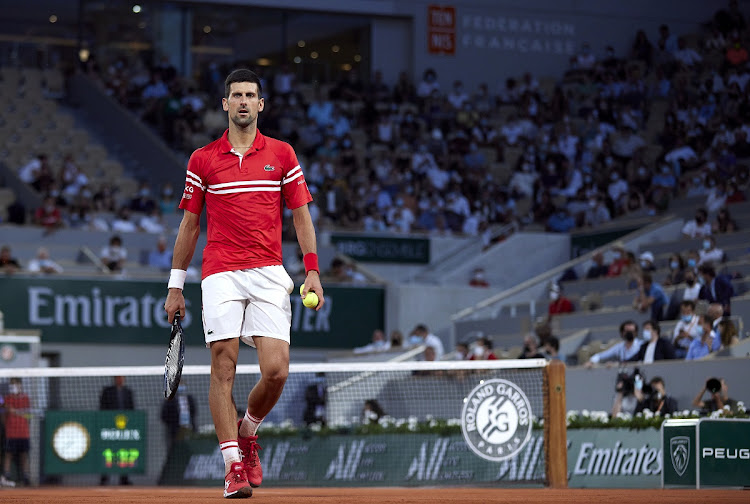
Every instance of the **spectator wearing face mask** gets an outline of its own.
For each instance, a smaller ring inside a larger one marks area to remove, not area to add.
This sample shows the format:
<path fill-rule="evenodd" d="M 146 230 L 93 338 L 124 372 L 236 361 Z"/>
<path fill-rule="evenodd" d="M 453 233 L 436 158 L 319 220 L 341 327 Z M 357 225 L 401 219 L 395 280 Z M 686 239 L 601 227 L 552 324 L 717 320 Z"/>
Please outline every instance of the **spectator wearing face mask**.
<path fill-rule="evenodd" d="M 482 337 L 477 339 L 473 348 L 470 353 L 469 360 L 498 360 L 493 350 L 493 342 L 489 338 Z"/>
<path fill-rule="evenodd" d="M 703 238 L 702 248 L 699 252 L 699 259 L 698 264 L 699 266 L 707 263 L 719 263 L 724 262 L 726 258 L 723 250 L 716 247 L 715 238 L 712 236 L 708 236 Z"/>
<path fill-rule="evenodd" d="M 674 348 L 670 341 L 662 337 L 660 333 L 660 327 L 657 321 L 653 320 L 649 320 L 643 324 L 642 339 L 643 341 L 637 354 L 628 359 L 628 361 L 636 361 L 646 363 L 651 363 L 658 360 L 674 359 L 675 355 Z"/>
<path fill-rule="evenodd" d="M 669 272 L 664 282 L 664 286 L 678 285 L 684 282 L 685 274 L 685 264 L 681 254 L 673 253 L 668 260 Z"/>
<path fill-rule="evenodd" d="M 698 238 L 712 235 L 711 225 L 708 221 L 708 214 L 705 208 L 700 208 L 696 211 L 694 219 L 687 221 L 681 231 L 683 236 L 687 238 Z"/>
<path fill-rule="evenodd" d="M 642 312 L 650 311 L 652 320 L 658 321 L 664 319 L 664 307 L 668 305 L 669 301 L 662 287 L 658 283 L 654 282 L 650 273 L 643 273 L 640 279 L 639 292 L 636 297 L 634 303 L 635 308 Z"/>
<path fill-rule="evenodd" d="M 589 361 L 584 364 L 586 368 L 591 368 L 595 364 L 608 361 L 623 362 L 638 354 L 642 341 L 636 338 L 638 330 L 638 326 L 633 320 L 627 320 L 620 325 L 620 334 L 622 341 L 590 357 Z"/>
<path fill-rule="evenodd" d="M 691 300 L 683 300 L 680 306 L 680 317 L 674 329 L 673 336 L 673 343 L 675 350 L 675 358 L 684 359 L 692 342 L 698 337 L 699 316 L 695 314 L 695 302 Z"/>
<path fill-rule="evenodd" d="M 361 347 L 357 347 L 353 349 L 353 353 L 358 354 L 380 352 L 389 350 L 391 345 L 382 329 L 375 329 L 372 334 L 372 339 L 370 343 Z"/>
<path fill-rule="evenodd" d="M 715 334 L 711 327 L 711 321 L 705 314 L 699 318 L 697 330 L 697 336 L 692 342 L 686 355 L 685 360 L 693 360 L 700 359 L 708 355 L 712 352 L 713 340 L 719 337 Z"/>
<path fill-rule="evenodd" d="M 551 317 L 558 314 L 572 313 L 575 309 L 573 303 L 566 297 L 562 291 L 562 287 L 558 284 L 553 284 L 550 289 L 549 297 L 550 301 L 548 308 L 548 315 Z"/>
<path fill-rule="evenodd" d="M 710 303 L 717 303 L 723 307 L 724 315 L 731 315 L 731 298 L 734 294 L 734 289 L 727 274 L 717 275 L 715 270 L 712 264 L 707 263 L 699 266 L 699 272 L 703 280 L 703 286 L 700 292 L 699 298 L 707 301 Z"/>
<path fill-rule="evenodd" d="M 607 276 L 612 277 L 619 276 L 626 267 L 629 266 L 629 260 L 623 245 L 621 242 L 616 242 L 612 247 L 612 254 L 613 260 L 610 264 L 608 269 Z"/>
<path fill-rule="evenodd" d="M 652 272 L 656 270 L 654 263 L 654 255 L 649 251 L 647 251 L 642 253 L 639 257 L 639 261 L 641 268 L 642 272 Z"/>
<path fill-rule="evenodd" d="M 430 332 L 427 326 L 423 324 L 418 324 L 413 330 L 408 341 L 408 346 L 413 347 L 421 345 L 425 345 L 431 347 L 435 350 L 435 360 L 440 360 L 444 353 L 444 347 L 442 341 L 437 336 Z"/>

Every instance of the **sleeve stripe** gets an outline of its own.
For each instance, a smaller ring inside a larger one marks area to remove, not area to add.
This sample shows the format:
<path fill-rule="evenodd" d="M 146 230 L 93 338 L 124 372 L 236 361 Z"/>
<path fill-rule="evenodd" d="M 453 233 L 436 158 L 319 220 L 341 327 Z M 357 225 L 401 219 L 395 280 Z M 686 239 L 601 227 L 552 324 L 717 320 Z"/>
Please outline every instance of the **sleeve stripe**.
<path fill-rule="evenodd" d="M 194 179 L 189 175 L 186 178 L 186 183 L 188 182 L 196 186 L 201 188 L 204 192 L 206 188 L 204 186 Z"/>
<path fill-rule="evenodd" d="M 301 171 L 301 167 L 302 166 L 298 165 L 296 167 L 291 170 L 287 173 L 285 178 L 287 178 L 291 175 L 298 171 Z"/>
<path fill-rule="evenodd" d="M 190 170 L 187 170 L 187 175 L 190 176 L 194 177 L 199 183 L 200 184 L 202 184 L 202 179 Z"/>
<path fill-rule="evenodd" d="M 283 184 L 285 185 L 294 180 L 300 177 L 303 177 L 303 173 L 300 171 L 295 175 L 290 178 L 285 178 Z"/>

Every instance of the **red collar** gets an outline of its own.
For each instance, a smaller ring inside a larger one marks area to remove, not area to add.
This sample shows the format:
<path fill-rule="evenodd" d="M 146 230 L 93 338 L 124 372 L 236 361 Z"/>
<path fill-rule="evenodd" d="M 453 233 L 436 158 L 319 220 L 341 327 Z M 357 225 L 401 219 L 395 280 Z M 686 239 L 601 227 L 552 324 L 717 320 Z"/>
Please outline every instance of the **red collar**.
<path fill-rule="evenodd" d="M 233 149 L 232 145 L 228 142 L 228 128 L 219 140 L 220 144 L 220 149 L 222 153 L 230 153 Z M 265 147 L 266 142 L 264 137 L 258 129 L 252 146 L 252 150 L 257 151 Z"/>

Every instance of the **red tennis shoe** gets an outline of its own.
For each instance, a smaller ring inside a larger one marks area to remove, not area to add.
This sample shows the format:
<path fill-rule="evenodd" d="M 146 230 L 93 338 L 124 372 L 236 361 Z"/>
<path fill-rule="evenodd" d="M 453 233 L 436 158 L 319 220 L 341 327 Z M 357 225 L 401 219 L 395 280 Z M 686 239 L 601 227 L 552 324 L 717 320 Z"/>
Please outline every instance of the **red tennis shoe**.
<path fill-rule="evenodd" d="M 240 452 L 243 459 L 244 468 L 249 484 L 253 487 L 258 487 L 261 485 L 263 476 L 262 469 L 258 454 L 258 451 L 263 448 L 257 443 L 258 435 L 254 436 L 244 437 L 239 434 L 239 430 L 242 420 L 238 421 L 238 443 Z"/>
<path fill-rule="evenodd" d="M 224 498 L 247 498 L 252 497 L 252 488 L 249 484 L 245 473 L 244 466 L 241 462 L 236 462 L 230 465 L 230 470 L 225 477 L 225 481 Z"/>

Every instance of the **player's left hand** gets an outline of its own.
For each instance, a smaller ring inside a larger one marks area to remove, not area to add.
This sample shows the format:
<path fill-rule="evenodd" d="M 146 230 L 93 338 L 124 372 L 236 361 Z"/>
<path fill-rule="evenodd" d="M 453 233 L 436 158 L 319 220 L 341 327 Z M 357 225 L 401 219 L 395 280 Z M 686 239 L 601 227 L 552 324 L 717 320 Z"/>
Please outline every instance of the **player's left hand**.
<path fill-rule="evenodd" d="M 301 295 L 303 300 L 309 291 L 314 291 L 318 297 L 319 301 L 315 310 L 319 311 L 325 303 L 325 300 L 319 274 L 317 271 L 312 270 L 308 272 L 304 282 L 304 288 Z"/>

